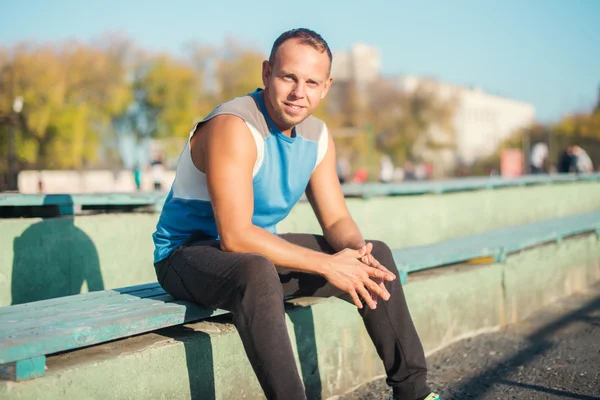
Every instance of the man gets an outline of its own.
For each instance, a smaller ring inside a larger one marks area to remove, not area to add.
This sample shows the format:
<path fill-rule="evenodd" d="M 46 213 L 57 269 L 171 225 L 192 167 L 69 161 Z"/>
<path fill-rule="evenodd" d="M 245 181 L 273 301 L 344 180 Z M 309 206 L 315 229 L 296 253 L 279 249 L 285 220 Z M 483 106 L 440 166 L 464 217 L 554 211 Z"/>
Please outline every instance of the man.
<path fill-rule="evenodd" d="M 587 152 L 576 144 L 573 148 L 573 153 L 575 160 L 574 165 L 575 163 L 575 169 L 577 173 L 593 173 L 594 169 L 592 161 Z"/>
<path fill-rule="evenodd" d="M 545 172 L 546 160 L 548 156 L 548 146 L 543 142 L 537 142 L 533 147 L 530 156 L 530 164 L 531 174 L 541 174 Z"/>
<path fill-rule="evenodd" d="M 575 168 L 575 157 L 573 153 L 573 146 L 567 146 L 560 155 L 558 163 L 557 170 L 560 173 L 569 173 L 574 172 Z"/>
<path fill-rule="evenodd" d="M 365 242 L 346 207 L 336 171 L 334 143 L 324 123 L 311 115 L 330 87 L 331 50 L 319 34 L 306 29 L 297 29 L 283 33 L 274 43 L 269 60 L 264 62 L 262 76 L 265 88 L 222 104 L 192 129 L 188 143 L 180 157 L 173 186 L 167 198 L 153 237 L 155 242 L 155 265 L 158 281 L 174 297 L 229 310 L 260 384 L 269 399 L 305 399 L 305 392 L 298 372 L 286 326 L 283 296 L 337 296 L 356 305 L 383 362 L 396 399 L 438 399 L 426 386 L 426 365 L 422 347 L 409 313 L 390 249 L 382 242 Z M 277 234 L 274 226 L 286 217 L 305 192 L 323 230 L 323 236 L 304 234 Z"/>
<path fill-rule="evenodd" d="M 151 173 L 154 184 L 154 191 L 162 191 L 162 184 L 165 167 L 162 160 L 162 156 L 158 155 L 150 164 Z"/>

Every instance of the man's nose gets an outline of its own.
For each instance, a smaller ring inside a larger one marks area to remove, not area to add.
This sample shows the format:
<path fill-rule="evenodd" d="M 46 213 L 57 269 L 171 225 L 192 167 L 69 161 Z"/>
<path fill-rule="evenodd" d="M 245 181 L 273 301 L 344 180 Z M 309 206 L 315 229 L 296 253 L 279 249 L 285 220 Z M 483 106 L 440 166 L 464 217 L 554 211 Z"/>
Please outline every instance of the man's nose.
<path fill-rule="evenodd" d="M 303 82 L 299 82 L 294 85 L 294 86 L 291 94 L 296 98 L 302 98 L 305 96 L 306 88 L 306 87 Z"/>

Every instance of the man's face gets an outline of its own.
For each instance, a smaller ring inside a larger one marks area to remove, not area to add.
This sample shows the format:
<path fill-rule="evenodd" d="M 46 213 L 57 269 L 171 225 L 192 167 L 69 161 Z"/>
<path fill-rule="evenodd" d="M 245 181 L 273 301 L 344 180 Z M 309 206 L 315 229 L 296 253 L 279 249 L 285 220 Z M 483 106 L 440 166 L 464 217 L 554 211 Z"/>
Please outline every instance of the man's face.
<path fill-rule="evenodd" d="M 296 39 L 291 39 L 283 43 L 277 50 L 273 66 L 266 60 L 263 64 L 263 83 L 265 87 L 265 102 L 269 113 L 274 122 L 284 133 L 288 133 L 292 128 L 310 115 L 315 110 L 319 103 L 325 96 L 333 80 L 329 75 L 330 63 L 327 53 L 319 51 L 308 45 L 302 44 Z"/>

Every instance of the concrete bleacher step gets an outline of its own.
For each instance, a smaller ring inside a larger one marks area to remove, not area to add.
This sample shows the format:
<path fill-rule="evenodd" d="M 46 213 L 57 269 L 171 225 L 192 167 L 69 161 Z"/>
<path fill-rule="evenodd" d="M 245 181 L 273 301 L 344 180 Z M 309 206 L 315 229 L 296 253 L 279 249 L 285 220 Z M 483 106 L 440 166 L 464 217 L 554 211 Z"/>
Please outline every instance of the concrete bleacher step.
<path fill-rule="evenodd" d="M 44 375 L 46 355 L 93 345 L 227 313 L 223 310 L 205 308 L 189 302 L 176 301 L 161 288 L 157 282 L 135 286 L 76 295 L 5 307 L 0 307 L 0 376 L 14 380 L 26 380 Z M 429 245 L 402 249 L 393 252 L 401 274 L 491 256 L 499 261 L 508 254 L 540 244 L 587 232 L 600 232 L 600 211 L 564 218 L 527 224 L 488 232 Z"/>

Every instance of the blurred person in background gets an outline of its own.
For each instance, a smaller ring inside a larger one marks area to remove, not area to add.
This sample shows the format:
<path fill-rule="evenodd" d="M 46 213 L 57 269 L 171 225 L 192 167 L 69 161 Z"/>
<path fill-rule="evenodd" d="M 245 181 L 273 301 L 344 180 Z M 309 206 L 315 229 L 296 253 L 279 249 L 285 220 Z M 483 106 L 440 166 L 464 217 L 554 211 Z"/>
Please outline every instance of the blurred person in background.
<path fill-rule="evenodd" d="M 574 163 L 575 165 L 575 169 L 577 173 L 593 173 L 594 169 L 592 161 L 587 152 L 576 144 L 573 148 L 573 154 L 575 159 Z"/>
<path fill-rule="evenodd" d="M 546 167 L 548 155 L 548 147 L 546 143 L 542 142 L 537 142 L 533 147 L 531 151 L 530 158 L 530 166 L 531 174 L 541 174 L 546 172 Z"/>
<path fill-rule="evenodd" d="M 395 181 L 399 182 L 404 180 L 404 177 L 405 173 L 404 168 L 400 167 L 396 167 L 394 170 L 394 181 Z"/>
<path fill-rule="evenodd" d="M 394 166 L 390 157 L 385 155 L 380 158 L 380 183 L 389 183 L 393 181 L 394 175 Z"/>
<path fill-rule="evenodd" d="M 284 33 L 275 41 L 268 60 L 262 63 L 263 88 L 221 104 L 193 128 L 178 163 L 175 180 L 165 202 L 153 237 L 155 245 L 154 260 L 158 281 L 167 292 L 178 299 L 196 302 L 206 307 L 227 309 L 233 313 L 233 320 L 258 380 L 268 399 L 305 400 L 306 396 L 287 329 L 283 298 L 287 296 L 338 297 L 356 306 L 383 363 L 395 400 L 439 400 L 429 389 L 426 382 L 427 370 L 423 348 L 410 315 L 391 250 L 382 242 L 365 240 L 348 210 L 336 171 L 336 156 L 334 142 L 324 123 L 311 115 L 327 93 L 332 81 L 330 74 L 332 55 L 327 43 L 319 34 L 307 29 L 295 29 Z M 324 234 L 277 234 L 276 225 L 285 218 L 305 192 Z"/>
<path fill-rule="evenodd" d="M 414 170 L 414 174 L 417 180 L 423 180 L 427 179 L 427 171 L 425 166 L 423 163 L 419 163 L 415 166 Z"/>
<path fill-rule="evenodd" d="M 142 168 L 140 164 L 136 164 L 133 170 L 134 183 L 137 191 L 141 191 L 142 181 Z"/>
<path fill-rule="evenodd" d="M 165 170 L 164 164 L 160 155 L 159 155 L 150 163 L 150 170 L 154 185 L 154 190 L 158 191 L 162 190 L 162 183 Z"/>
<path fill-rule="evenodd" d="M 368 179 L 368 173 L 366 168 L 365 167 L 361 167 L 356 170 L 353 175 L 352 182 L 353 183 L 365 183 Z"/>
<path fill-rule="evenodd" d="M 414 165 L 409 161 L 408 160 L 405 164 L 404 171 L 404 181 L 413 181 L 417 180 L 417 177 Z"/>
<path fill-rule="evenodd" d="M 568 173 L 575 172 L 575 157 L 573 153 L 573 146 L 567 146 L 562 152 L 559 158 L 557 168 L 558 173 Z"/>

